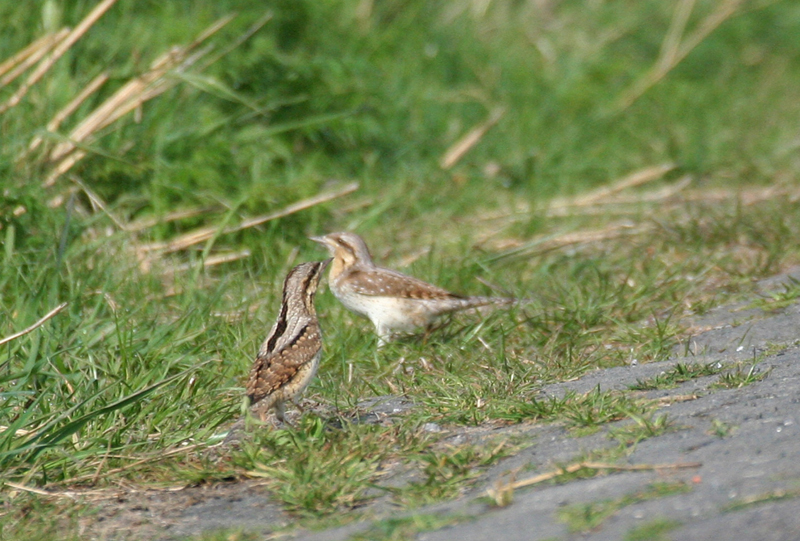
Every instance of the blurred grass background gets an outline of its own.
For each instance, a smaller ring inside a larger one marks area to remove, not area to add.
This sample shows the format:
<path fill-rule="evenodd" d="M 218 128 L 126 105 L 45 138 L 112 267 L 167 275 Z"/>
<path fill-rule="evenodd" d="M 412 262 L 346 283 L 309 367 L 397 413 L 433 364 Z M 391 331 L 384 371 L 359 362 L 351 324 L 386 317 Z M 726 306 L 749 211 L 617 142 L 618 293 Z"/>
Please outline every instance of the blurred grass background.
<path fill-rule="evenodd" d="M 552 416 L 534 401 L 537 387 L 603 366 L 665 358 L 681 335 L 680 316 L 705 310 L 753 280 L 797 261 L 800 98 L 800 4 L 787 0 L 572 1 L 522 0 L 249 1 L 241 0 L 150 2 L 117 0 L 16 103 L 0 112 L 0 338 L 23 330 L 63 301 L 69 306 L 38 329 L 0 347 L 0 478 L 38 486 L 100 484 L 140 460 L 199 445 L 239 414 L 242 378 L 275 315 L 283 276 L 298 261 L 324 257 L 305 236 L 350 228 L 364 235 L 378 259 L 454 290 L 478 294 L 490 291 L 475 276 L 534 303 L 530 309 L 455 326 L 430 343 L 399 344 L 378 358 L 367 322 L 356 320 L 324 293 L 318 298 L 326 336 L 326 359 L 309 395 L 346 413 L 364 396 L 404 392 L 424 405 L 408 423 L 410 429 L 427 420 L 471 425 L 493 419 L 515 422 Z M 216 21 L 234 14 L 232 20 L 189 52 L 203 57 L 162 77 L 171 87 L 76 145 L 85 155 L 52 183 L 53 149 L 72 138 L 72 128 L 174 46 L 186 46 Z M 66 26 L 74 28 L 98 1 L 0 2 L 0 60 L 11 59 L 35 40 Z M 650 191 L 654 202 L 557 213 L 552 205 L 610 185 L 642 170 L 657 190 L 674 188 L 679 200 Z M 275 220 L 227 234 L 224 229 L 355 182 L 358 190 Z M 109 78 L 53 131 L 46 124 L 100 74 Z M 442 167 L 443 157 L 472 129 L 486 130 L 452 166 Z M 169 251 L 159 244 L 210 225 L 212 233 L 201 241 Z M 0 105 L 17 93 L 33 68 L 0 88 Z M 159 470 L 139 477 L 158 480 L 210 475 Z M 396 363 L 399 358 L 425 361 L 411 370 Z M 565 234 L 606 233 L 562 242 Z"/>

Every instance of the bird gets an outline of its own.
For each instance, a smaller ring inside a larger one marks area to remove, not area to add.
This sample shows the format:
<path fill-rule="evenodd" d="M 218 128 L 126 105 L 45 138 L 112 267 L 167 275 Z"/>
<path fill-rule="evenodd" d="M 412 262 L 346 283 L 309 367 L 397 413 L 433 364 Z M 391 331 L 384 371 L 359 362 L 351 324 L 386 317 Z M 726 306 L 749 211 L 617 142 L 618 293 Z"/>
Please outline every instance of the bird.
<path fill-rule="evenodd" d="M 302 263 L 291 270 L 285 278 L 279 315 L 259 350 L 249 374 L 246 390 L 249 405 L 264 423 L 271 408 L 275 408 L 277 418 L 287 425 L 284 403 L 290 399 L 301 410 L 298 400 L 300 395 L 316 374 L 322 353 L 322 337 L 314 304 L 314 299 L 321 276 L 331 259 L 323 261 Z"/>
<path fill-rule="evenodd" d="M 328 279 L 330 289 L 336 298 L 348 309 L 371 320 L 378 336 L 378 348 L 402 333 L 411 333 L 420 328 L 430 326 L 437 317 L 452 312 L 489 305 L 513 304 L 516 299 L 510 298 L 459 295 L 400 272 L 376 265 L 364 240 L 353 232 L 337 232 L 310 239 L 325 246 L 333 257 Z"/>

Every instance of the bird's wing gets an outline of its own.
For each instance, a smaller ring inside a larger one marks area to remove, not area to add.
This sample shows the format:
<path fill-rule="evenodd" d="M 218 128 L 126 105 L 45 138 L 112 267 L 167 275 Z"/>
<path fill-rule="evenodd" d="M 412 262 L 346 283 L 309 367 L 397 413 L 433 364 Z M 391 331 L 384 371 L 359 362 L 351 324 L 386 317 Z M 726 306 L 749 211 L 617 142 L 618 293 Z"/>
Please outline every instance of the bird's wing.
<path fill-rule="evenodd" d="M 250 400 L 251 406 L 284 386 L 294 378 L 300 368 L 312 360 L 321 348 L 319 328 L 316 324 L 310 323 L 300 328 L 299 332 L 288 342 L 275 349 L 269 350 L 265 347 L 260 351 L 251 369 L 246 388 L 246 394 Z"/>
<path fill-rule="evenodd" d="M 353 290 L 358 293 L 371 296 L 384 296 L 390 294 L 410 298 L 423 300 L 434 299 L 457 299 L 462 297 L 437 286 L 416 278 L 391 269 L 378 267 L 375 271 L 369 270 L 356 270 L 352 276 L 356 279 L 351 282 Z"/>

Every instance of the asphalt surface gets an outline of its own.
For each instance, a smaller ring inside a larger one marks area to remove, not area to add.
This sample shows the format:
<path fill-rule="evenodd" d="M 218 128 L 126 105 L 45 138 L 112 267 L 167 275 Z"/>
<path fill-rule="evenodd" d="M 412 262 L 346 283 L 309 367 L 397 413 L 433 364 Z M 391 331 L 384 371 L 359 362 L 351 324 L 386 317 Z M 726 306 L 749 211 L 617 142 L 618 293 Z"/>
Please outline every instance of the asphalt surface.
<path fill-rule="evenodd" d="M 700 463 L 698 468 L 652 471 L 623 471 L 557 485 L 547 484 L 515 490 L 511 504 L 501 508 L 489 506 L 481 496 L 506 473 L 523 468 L 517 479 L 536 476 L 573 462 L 589 451 L 615 446 L 606 433 L 631 421 L 608 424 L 601 432 L 579 439 L 557 426 L 510 429 L 531 438 L 534 444 L 488 471 L 479 485 L 459 500 L 414 511 L 420 513 L 463 518 L 456 525 L 416 535 L 420 541 L 482 541 L 499 538 L 504 541 L 662 539 L 677 541 L 737 540 L 800 541 L 800 309 L 800 302 L 771 313 L 742 304 L 721 307 L 692 322 L 695 334 L 668 361 L 595 371 L 576 381 L 549 386 L 542 393 L 560 394 L 566 391 L 587 392 L 593 389 L 622 389 L 663 372 L 680 363 L 719 363 L 748 370 L 756 358 L 755 372 L 767 375 L 760 381 L 736 389 L 709 389 L 719 376 L 697 378 L 671 389 L 646 392 L 645 396 L 664 399 L 665 406 L 660 409 L 673 423 L 674 430 L 638 443 L 623 463 L 651 465 L 655 464 Z M 635 501 L 635 495 L 645 493 L 656 483 L 684 483 L 687 491 L 622 506 L 598 526 L 590 531 L 571 531 L 567 523 L 559 518 L 563 510 L 606 501 Z M 299 537 L 321 541 L 344 540 L 369 527 L 361 524 Z M 783 291 L 790 274 L 760 283 L 760 292 Z M 662 537 L 642 533 L 659 524 L 669 524 Z"/>

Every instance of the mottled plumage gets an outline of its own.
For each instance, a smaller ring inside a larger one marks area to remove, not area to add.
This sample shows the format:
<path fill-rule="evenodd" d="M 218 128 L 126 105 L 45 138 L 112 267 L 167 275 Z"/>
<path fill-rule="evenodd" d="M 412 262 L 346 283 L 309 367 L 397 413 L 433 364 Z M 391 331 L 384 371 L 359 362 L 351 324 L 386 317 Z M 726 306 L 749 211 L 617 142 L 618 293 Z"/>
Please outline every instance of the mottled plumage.
<path fill-rule="evenodd" d="M 375 264 L 363 239 L 354 233 L 341 232 L 311 239 L 325 246 L 333 257 L 329 275 L 330 289 L 346 308 L 371 320 L 379 337 L 379 346 L 399 332 L 407 333 L 431 324 L 436 317 L 450 312 L 494 304 L 513 304 L 514 299 L 494 297 L 469 297 L 458 295 L 408 275 Z"/>
<path fill-rule="evenodd" d="M 269 334 L 260 348 L 250 373 L 246 388 L 247 397 L 263 421 L 272 407 L 276 408 L 277 417 L 285 423 L 284 402 L 291 399 L 296 405 L 298 397 L 315 375 L 321 355 L 322 341 L 314 304 L 314 298 L 321 275 L 331 259 L 321 262 L 310 262 L 301 264 L 292 269 L 285 279 L 280 313 Z"/>

